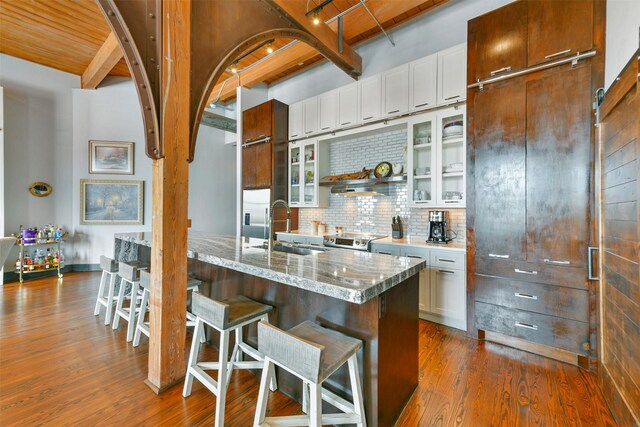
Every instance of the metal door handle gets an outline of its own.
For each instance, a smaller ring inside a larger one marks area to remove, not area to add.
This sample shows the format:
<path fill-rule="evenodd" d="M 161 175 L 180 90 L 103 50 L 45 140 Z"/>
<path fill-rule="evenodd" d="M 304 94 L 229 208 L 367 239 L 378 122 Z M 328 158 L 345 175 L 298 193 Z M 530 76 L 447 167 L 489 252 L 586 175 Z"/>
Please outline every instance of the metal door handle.
<path fill-rule="evenodd" d="M 507 66 L 490 72 L 490 76 L 493 76 L 502 72 L 507 71 L 511 71 L 512 67 L 511 66 Z"/>
<path fill-rule="evenodd" d="M 513 270 L 517 273 L 533 275 L 537 275 L 537 271 L 529 270 L 521 270 L 516 268 L 516 269 Z"/>
<path fill-rule="evenodd" d="M 415 105 L 415 108 L 419 108 L 420 107 L 429 105 L 429 104 L 427 101 L 426 103 L 418 104 L 420 105 Z"/>
<path fill-rule="evenodd" d="M 407 255 L 408 258 L 423 259 L 422 257 L 414 255 Z"/>
<path fill-rule="evenodd" d="M 550 59 L 554 57 L 558 56 L 571 52 L 571 49 L 567 49 L 565 50 L 548 55 L 545 56 L 545 59 Z"/>
<path fill-rule="evenodd" d="M 455 272 L 447 270 L 437 270 L 437 273 L 448 274 L 455 274 Z"/>
<path fill-rule="evenodd" d="M 523 323 L 519 322 L 515 322 L 515 326 L 518 327 L 534 330 L 538 330 L 538 326 L 536 325 Z"/>
<path fill-rule="evenodd" d="M 363 120 L 368 120 L 373 118 L 373 116 L 371 116 L 363 118 Z"/>
<path fill-rule="evenodd" d="M 347 122 L 341 123 L 341 125 L 347 125 L 352 123 L 349 121 Z"/>
<path fill-rule="evenodd" d="M 510 255 L 506 254 L 497 254 L 489 253 L 488 256 L 492 258 L 509 259 L 510 257 Z"/>
<path fill-rule="evenodd" d="M 459 96 L 461 95 L 457 95 L 455 96 L 444 98 L 444 100 L 449 100 L 457 98 L 461 97 Z"/>
<path fill-rule="evenodd" d="M 559 260 L 543 259 L 544 263 L 550 264 L 565 265 L 569 265 L 570 263 L 570 261 L 564 260 Z"/>
<path fill-rule="evenodd" d="M 456 262 L 454 260 L 439 258 L 437 258 L 438 260 L 439 261 L 452 263 Z"/>
<path fill-rule="evenodd" d="M 399 111 L 399 109 L 397 110 L 387 112 L 387 114 L 391 114 L 398 113 Z"/>
<path fill-rule="evenodd" d="M 330 128 L 330 126 L 325 127 L 321 128 L 321 130 L 325 130 Z"/>
<path fill-rule="evenodd" d="M 390 252 L 378 251 L 377 253 L 379 254 L 392 255 Z"/>
<path fill-rule="evenodd" d="M 535 295 L 524 294 L 517 292 L 514 294 L 516 297 L 528 299 L 536 300 L 539 298 Z"/>
<path fill-rule="evenodd" d="M 594 251 L 598 250 L 598 247 L 594 247 L 590 246 L 588 248 L 588 279 L 591 280 L 595 280 L 599 282 L 600 278 L 595 276 L 593 272 L 593 263 L 592 259 Z"/>
<path fill-rule="evenodd" d="M 305 132 L 305 134 L 309 134 L 313 132 L 314 131 L 307 131 L 309 132 Z"/>

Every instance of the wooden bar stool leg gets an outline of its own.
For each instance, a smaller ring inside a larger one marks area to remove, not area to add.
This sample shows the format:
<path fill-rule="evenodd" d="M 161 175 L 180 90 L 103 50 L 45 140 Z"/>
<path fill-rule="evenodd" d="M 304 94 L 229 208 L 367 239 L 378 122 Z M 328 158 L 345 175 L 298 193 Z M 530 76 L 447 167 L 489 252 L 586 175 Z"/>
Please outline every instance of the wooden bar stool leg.
<path fill-rule="evenodd" d="M 94 315 L 98 315 L 100 310 L 100 305 L 101 305 L 100 301 L 104 296 L 104 285 L 106 281 L 106 273 L 107 273 L 104 269 L 102 272 L 98 293 L 98 297 L 97 297 L 94 311 Z M 108 305 L 106 305 L 106 306 L 106 311 L 110 310 Z"/>
<path fill-rule="evenodd" d="M 135 331 L 133 341 L 133 346 L 136 347 L 138 346 L 140 341 L 142 330 L 144 326 L 145 318 L 149 300 L 150 293 L 145 289 L 143 289 L 142 299 L 140 307 L 140 311 L 137 318 Z"/>
<path fill-rule="evenodd" d="M 218 392 L 216 403 L 215 426 L 220 427 L 224 426 L 224 415 L 226 402 L 227 378 L 228 370 L 227 372 L 229 336 L 230 331 L 226 330 L 222 330 L 220 334 L 219 361 L 218 378 L 217 384 Z"/>
<path fill-rule="evenodd" d="M 357 359 L 357 354 L 353 354 L 348 360 L 348 363 L 350 378 L 352 389 L 354 412 L 359 415 L 362 421 L 361 423 L 357 423 L 357 427 L 366 427 L 366 422 L 364 414 L 364 406 L 362 390 L 359 373 Z"/>
<path fill-rule="evenodd" d="M 203 330 L 203 323 L 201 319 L 197 317 L 193 335 L 192 344 L 187 365 L 187 369 L 183 391 L 183 397 L 188 397 L 191 393 L 192 384 L 193 380 L 193 375 L 190 370 L 197 365 L 198 355 L 200 345 L 199 342 L 200 338 L 201 330 Z"/>
<path fill-rule="evenodd" d="M 115 310 L 116 312 L 121 310 L 123 305 L 124 295 L 126 285 L 127 281 L 123 279 L 121 279 L 120 285 L 118 293 L 116 306 Z M 120 315 L 115 315 L 113 320 L 112 329 L 114 330 L 118 328 Z"/>
<path fill-rule="evenodd" d="M 322 389 L 321 384 L 308 384 L 310 391 L 310 399 L 309 423 L 310 427 L 322 427 Z"/>
<path fill-rule="evenodd" d="M 107 298 L 106 312 L 105 321 L 105 325 L 109 325 L 111 323 L 113 316 L 113 301 L 114 297 L 116 273 L 110 273 L 110 278 L 108 291 Z"/>
<path fill-rule="evenodd" d="M 131 343 L 135 331 L 136 319 L 136 311 L 138 306 L 137 302 L 138 298 L 138 290 L 139 282 L 132 282 L 131 296 L 129 310 L 129 317 L 127 327 L 127 332 L 126 341 Z"/>
<path fill-rule="evenodd" d="M 262 372 L 258 398 L 254 422 L 254 427 L 258 427 L 265 421 L 268 396 L 268 384 L 272 381 L 273 363 L 267 358 L 265 358 Z"/>

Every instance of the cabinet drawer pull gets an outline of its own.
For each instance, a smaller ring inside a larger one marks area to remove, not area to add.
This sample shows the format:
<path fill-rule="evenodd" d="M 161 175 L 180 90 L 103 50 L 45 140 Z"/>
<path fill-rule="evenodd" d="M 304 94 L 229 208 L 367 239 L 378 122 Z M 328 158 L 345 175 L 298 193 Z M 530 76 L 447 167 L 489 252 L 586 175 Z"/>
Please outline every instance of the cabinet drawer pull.
<path fill-rule="evenodd" d="M 352 123 L 349 121 L 345 122 L 340 124 L 343 125 L 347 125 Z"/>
<path fill-rule="evenodd" d="M 449 100 L 453 99 L 458 98 L 461 96 L 459 95 L 455 95 L 455 96 L 444 98 L 444 100 Z"/>
<path fill-rule="evenodd" d="M 370 117 L 364 117 L 363 120 L 368 120 L 373 118 L 373 116 L 368 116 Z"/>
<path fill-rule="evenodd" d="M 321 128 L 321 130 L 325 130 L 330 129 L 330 126 L 325 127 Z"/>
<path fill-rule="evenodd" d="M 511 71 L 512 67 L 511 66 L 507 66 L 490 72 L 490 76 L 493 76 L 502 72 L 509 71 Z"/>
<path fill-rule="evenodd" d="M 545 56 L 545 59 L 550 59 L 554 57 L 558 56 L 571 52 L 571 49 L 567 49 L 565 50 L 551 54 Z"/>
<path fill-rule="evenodd" d="M 437 270 L 437 273 L 448 274 L 455 274 L 455 272 L 454 271 L 444 270 Z"/>
<path fill-rule="evenodd" d="M 305 134 L 309 134 L 314 132 L 313 131 L 306 131 Z"/>
<path fill-rule="evenodd" d="M 398 109 L 396 110 L 387 112 L 387 114 L 392 114 L 397 113 L 401 110 Z"/>
<path fill-rule="evenodd" d="M 521 270 L 516 268 L 516 269 L 513 270 L 517 273 L 532 275 L 537 275 L 537 271 L 529 270 Z"/>
<path fill-rule="evenodd" d="M 379 254 L 392 255 L 392 253 L 383 251 L 378 251 L 377 253 Z"/>
<path fill-rule="evenodd" d="M 407 255 L 408 258 L 423 259 L 425 258 L 419 256 L 413 255 Z"/>
<path fill-rule="evenodd" d="M 514 295 L 517 297 L 522 298 L 534 300 L 536 300 L 539 298 L 535 295 L 524 294 L 517 292 Z"/>
<path fill-rule="evenodd" d="M 518 327 L 534 330 L 538 330 L 538 326 L 536 325 L 528 324 L 519 322 L 515 322 L 515 326 Z"/>
<path fill-rule="evenodd" d="M 441 258 L 437 258 L 438 261 L 445 262 L 453 263 L 456 261 L 454 260 L 447 259 Z"/>
<path fill-rule="evenodd" d="M 294 134 L 289 137 L 294 138 L 298 136 L 298 134 Z"/>
<path fill-rule="evenodd" d="M 489 253 L 488 256 L 492 258 L 509 259 L 510 257 L 510 255 L 506 254 L 497 254 Z"/>
<path fill-rule="evenodd" d="M 429 104 L 430 103 L 426 102 L 421 104 L 415 105 L 415 108 L 417 108 L 429 105 Z"/>
<path fill-rule="evenodd" d="M 544 263 L 550 264 L 563 265 L 570 265 L 570 261 L 564 260 L 558 260 L 544 259 Z"/>

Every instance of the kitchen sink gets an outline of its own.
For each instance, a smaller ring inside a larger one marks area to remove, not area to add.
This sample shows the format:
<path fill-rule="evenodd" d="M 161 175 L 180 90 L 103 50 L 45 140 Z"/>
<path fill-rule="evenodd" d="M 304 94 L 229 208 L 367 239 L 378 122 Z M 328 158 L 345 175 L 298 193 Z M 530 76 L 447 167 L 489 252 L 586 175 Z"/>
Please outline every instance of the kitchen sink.
<path fill-rule="evenodd" d="M 273 248 L 273 250 L 279 252 L 290 253 L 300 255 L 310 255 L 323 253 L 327 251 L 327 249 L 320 247 L 299 245 L 297 244 L 292 244 L 276 243 Z M 268 249 L 268 245 L 265 243 L 261 245 L 253 246 L 255 248 Z"/>

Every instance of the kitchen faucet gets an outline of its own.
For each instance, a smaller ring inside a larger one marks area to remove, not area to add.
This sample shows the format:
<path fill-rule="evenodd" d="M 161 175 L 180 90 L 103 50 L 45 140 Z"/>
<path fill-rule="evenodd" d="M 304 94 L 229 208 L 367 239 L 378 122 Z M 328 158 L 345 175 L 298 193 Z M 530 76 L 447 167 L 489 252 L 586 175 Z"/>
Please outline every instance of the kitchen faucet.
<path fill-rule="evenodd" d="M 271 250 L 274 244 L 274 233 L 275 235 L 274 226 L 274 217 L 273 213 L 274 209 L 277 205 L 281 205 L 287 210 L 286 231 L 288 234 L 290 231 L 290 212 L 291 214 L 290 208 L 287 202 L 281 199 L 278 199 L 273 202 L 270 208 L 269 217 L 270 224 L 269 231 L 269 236 L 268 249 Z"/>

